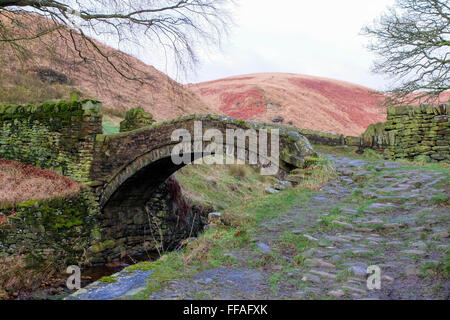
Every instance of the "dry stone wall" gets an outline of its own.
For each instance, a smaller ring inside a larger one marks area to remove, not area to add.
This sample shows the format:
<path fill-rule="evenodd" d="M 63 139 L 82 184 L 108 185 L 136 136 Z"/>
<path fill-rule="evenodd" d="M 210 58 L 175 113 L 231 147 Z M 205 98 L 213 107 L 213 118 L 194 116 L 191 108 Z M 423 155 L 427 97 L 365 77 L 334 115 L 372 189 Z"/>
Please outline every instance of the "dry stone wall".
<path fill-rule="evenodd" d="M 0 105 L 0 157 L 32 165 L 46 169 L 52 169 L 79 182 L 89 181 L 89 173 L 91 166 L 96 135 L 102 133 L 101 103 L 93 100 L 76 101 L 67 102 L 63 101 L 57 102 L 48 102 L 37 105 Z"/>
<path fill-rule="evenodd" d="M 362 136 L 362 145 L 367 148 L 371 148 L 383 150 L 385 157 L 391 159 L 405 158 L 413 160 L 418 159 L 438 162 L 450 162 L 450 125 L 448 116 L 450 108 L 450 103 L 437 106 L 429 105 L 389 107 L 387 111 L 388 115 L 386 123 L 372 124 Z"/>

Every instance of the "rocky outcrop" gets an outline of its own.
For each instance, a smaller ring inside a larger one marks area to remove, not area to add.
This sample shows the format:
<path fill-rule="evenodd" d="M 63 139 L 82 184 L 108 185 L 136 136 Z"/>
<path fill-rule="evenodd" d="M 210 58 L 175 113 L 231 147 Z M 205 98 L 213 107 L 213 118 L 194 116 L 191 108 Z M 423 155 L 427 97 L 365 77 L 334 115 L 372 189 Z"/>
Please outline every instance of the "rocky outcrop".
<path fill-rule="evenodd" d="M 65 74 L 49 68 L 38 68 L 35 70 L 38 77 L 41 81 L 46 82 L 51 84 L 56 83 L 62 84 L 66 84 L 69 82 L 67 77 Z"/>
<path fill-rule="evenodd" d="M 379 149 L 384 149 L 385 147 L 390 145 L 390 141 L 389 136 L 385 130 L 385 123 L 378 123 L 376 124 L 371 124 L 365 132 L 361 135 L 362 143 L 362 147 L 368 148 Z"/>

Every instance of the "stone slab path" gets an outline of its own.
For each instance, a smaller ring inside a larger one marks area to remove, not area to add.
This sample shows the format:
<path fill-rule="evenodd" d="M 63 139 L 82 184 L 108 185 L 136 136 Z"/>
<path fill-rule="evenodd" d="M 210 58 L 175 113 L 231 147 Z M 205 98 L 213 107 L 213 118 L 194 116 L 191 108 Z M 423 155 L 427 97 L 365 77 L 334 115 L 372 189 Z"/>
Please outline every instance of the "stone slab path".
<path fill-rule="evenodd" d="M 232 265 L 208 270 L 195 276 L 167 282 L 161 290 L 152 294 L 149 299 L 367 299 L 450 299 L 450 281 L 444 268 L 449 265 L 449 245 L 450 210 L 448 206 L 449 192 L 449 172 L 410 166 L 402 163 L 379 160 L 352 159 L 328 155 L 334 162 L 339 174 L 339 178 L 327 184 L 306 203 L 295 207 L 275 219 L 263 222 L 252 235 L 252 244 L 243 249 L 231 251 L 226 253 L 236 261 Z M 367 286 L 368 266 L 378 266 L 381 272 L 381 290 L 369 290 Z"/>

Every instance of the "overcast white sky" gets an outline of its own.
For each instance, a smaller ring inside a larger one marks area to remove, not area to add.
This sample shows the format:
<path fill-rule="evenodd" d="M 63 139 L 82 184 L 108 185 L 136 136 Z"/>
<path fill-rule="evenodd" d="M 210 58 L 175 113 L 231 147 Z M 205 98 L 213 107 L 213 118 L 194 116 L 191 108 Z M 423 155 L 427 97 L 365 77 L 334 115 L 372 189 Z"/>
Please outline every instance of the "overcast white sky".
<path fill-rule="evenodd" d="M 224 40 L 220 50 L 212 50 L 202 57 L 199 67 L 185 79 L 170 71 L 165 64 L 152 61 L 150 57 L 145 55 L 139 57 L 147 63 L 151 64 L 181 82 L 201 82 L 235 75 L 265 72 L 283 72 L 304 74 L 339 79 L 367 86 L 374 89 L 385 89 L 389 81 L 371 73 L 370 68 L 375 56 L 366 49 L 367 38 L 360 35 L 361 28 L 379 16 L 395 0 L 238 0 L 238 7 L 233 10 L 235 24 L 228 38 Z"/>

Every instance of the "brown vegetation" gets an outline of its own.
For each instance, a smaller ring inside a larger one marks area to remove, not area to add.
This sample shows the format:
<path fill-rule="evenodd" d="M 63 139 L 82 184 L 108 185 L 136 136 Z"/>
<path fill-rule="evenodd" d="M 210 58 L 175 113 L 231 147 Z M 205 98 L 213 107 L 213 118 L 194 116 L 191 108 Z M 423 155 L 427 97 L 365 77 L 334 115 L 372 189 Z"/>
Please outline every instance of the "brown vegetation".
<path fill-rule="evenodd" d="M 84 46 L 83 41 L 77 33 L 69 34 L 67 30 L 63 29 L 59 31 L 63 36 L 59 37 L 53 37 L 49 34 L 33 40 L 28 40 L 20 44 L 28 50 L 27 56 L 18 56 L 13 50 L 3 43 L 0 47 L 0 63 L 2 67 L 0 71 L 0 103 L 33 103 L 51 99 L 67 99 L 71 91 L 80 91 L 83 97 L 95 98 L 102 101 L 104 108 L 124 111 L 137 106 L 141 106 L 148 112 L 152 113 L 157 120 L 165 120 L 186 114 L 199 113 L 206 113 L 210 111 L 209 107 L 195 94 L 152 66 L 147 65 L 135 57 L 119 51 L 92 39 L 92 42 L 118 64 L 122 64 L 122 68 L 139 73 L 140 78 L 146 78 L 145 83 L 134 80 L 128 80 L 117 73 L 109 63 L 97 57 L 98 53 L 88 51 L 89 55 L 82 58 L 75 49 L 71 40 L 66 41 L 73 36 L 79 45 Z M 31 28 L 37 24 L 41 25 L 46 23 L 45 18 L 29 15 L 25 15 L 22 21 Z M 0 17 L 0 23 L 5 23 L 4 18 Z M 58 76 L 49 77 L 53 73 Z"/>
<path fill-rule="evenodd" d="M 281 121 L 285 124 L 292 124 L 301 128 L 334 132 L 354 136 L 362 134 L 370 124 L 385 121 L 386 117 L 386 109 L 383 104 L 386 96 L 371 89 L 343 81 L 303 75 L 278 73 L 264 73 L 260 74 L 243 75 L 196 84 L 192 84 L 188 86 L 214 108 L 216 113 L 220 113 L 236 118 L 270 122 L 275 121 Z M 440 101 L 448 101 L 449 95 L 444 92 Z"/>
<path fill-rule="evenodd" d="M 53 171 L 40 169 L 29 165 L 3 159 L 0 159 L 0 207 L 4 207 L 30 200 L 39 200 L 71 195 L 77 193 L 80 189 L 81 185 L 68 178 L 61 176 Z"/>
<path fill-rule="evenodd" d="M 14 256 L 0 258 L 0 300 L 9 299 L 15 295 L 24 292 L 24 287 L 31 291 L 45 285 L 46 281 L 49 281 L 55 274 L 57 272 L 51 262 L 41 265 L 35 268 L 31 268 L 32 261 L 27 261 L 27 257 L 21 254 Z"/>

